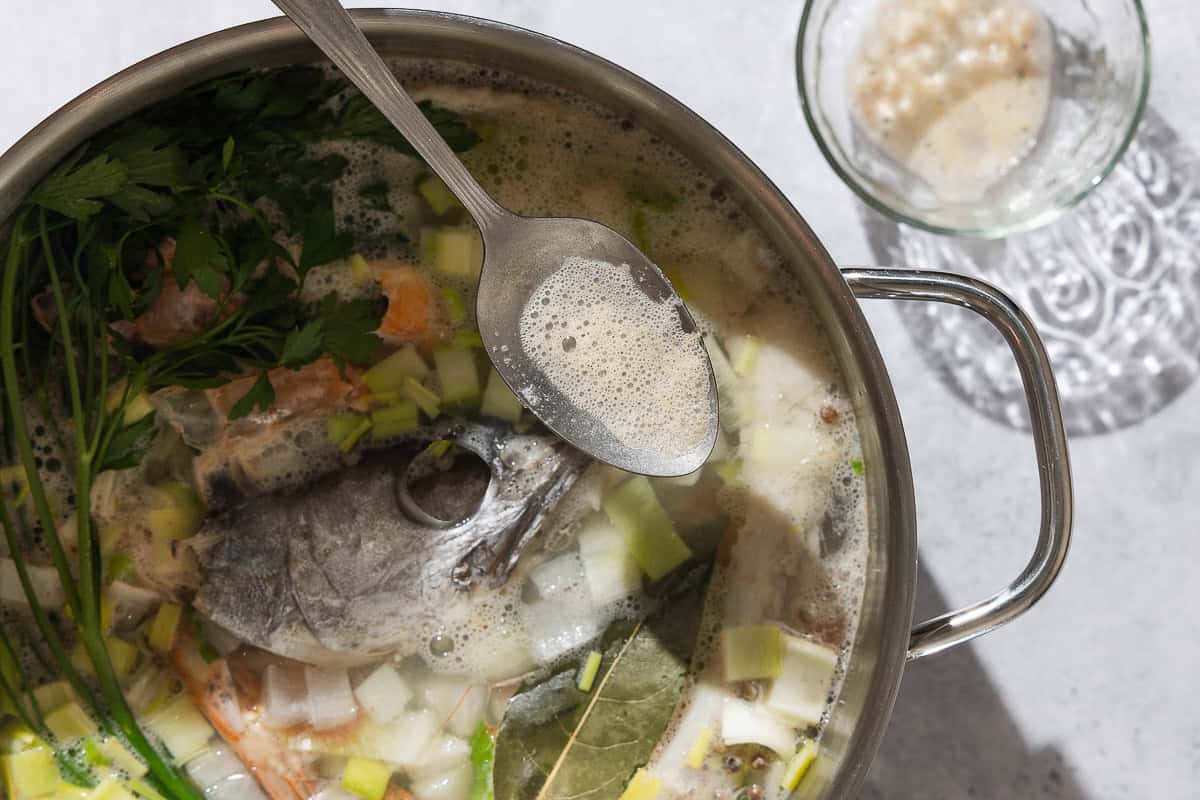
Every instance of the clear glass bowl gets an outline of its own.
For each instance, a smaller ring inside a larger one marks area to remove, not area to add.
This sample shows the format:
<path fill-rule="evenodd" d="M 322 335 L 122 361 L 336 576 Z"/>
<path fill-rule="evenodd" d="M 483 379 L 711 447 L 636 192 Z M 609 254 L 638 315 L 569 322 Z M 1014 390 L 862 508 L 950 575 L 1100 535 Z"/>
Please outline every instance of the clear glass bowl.
<path fill-rule="evenodd" d="M 1031 0 L 1030 5 L 1048 19 L 1051 53 L 1049 108 L 1032 148 L 978 199 L 949 201 L 921 179 L 882 152 L 855 121 L 851 106 L 850 77 L 865 33 L 874 23 L 883 0 L 807 0 L 801 20 L 797 44 L 797 73 L 804 114 L 820 149 L 836 173 L 869 205 L 899 221 L 937 233 L 993 238 L 1043 225 L 1078 203 L 1110 173 L 1132 138 L 1142 114 L 1149 84 L 1149 34 L 1140 0 Z"/>

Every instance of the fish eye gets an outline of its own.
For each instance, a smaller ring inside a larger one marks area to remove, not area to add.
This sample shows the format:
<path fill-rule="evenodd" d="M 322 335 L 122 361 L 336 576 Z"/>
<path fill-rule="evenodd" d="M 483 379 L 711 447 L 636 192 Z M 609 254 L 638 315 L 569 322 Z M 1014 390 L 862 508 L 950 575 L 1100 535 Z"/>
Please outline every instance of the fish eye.
<path fill-rule="evenodd" d="M 475 452 L 453 445 L 442 454 L 429 447 L 417 455 L 396 479 L 396 492 L 399 505 L 404 514 L 417 523 L 438 528 L 449 528 L 463 523 L 473 517 L 482 504 L 492 480 L 492 474 L 487 464 Z"/>

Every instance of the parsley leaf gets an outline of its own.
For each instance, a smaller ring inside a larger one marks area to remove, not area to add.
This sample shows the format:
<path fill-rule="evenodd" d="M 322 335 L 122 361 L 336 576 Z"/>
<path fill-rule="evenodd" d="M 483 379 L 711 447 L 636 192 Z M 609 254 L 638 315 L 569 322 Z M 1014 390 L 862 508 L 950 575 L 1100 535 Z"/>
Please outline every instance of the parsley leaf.
<path fill-rule="evenodd" d="M 98 471 L 127 469 L 138 465 L 152 443 L 155 417 L 152 412 L 133 424 L 122 427 L 113 434 Z"/>
<path fill-rule="evenodd" d="M 245 416 L 251 412 L 255 406 L 265 413 L 275 402 L 275 393 L 267 372 L 263 370 L 255 382 L 243 397 L 238 400 L 231 409 L 228 415 L 228 420 L 233 421 Z"/>
<path fill-rule="evenodd" d="M 178 284 L 182 290 L 190 280 L 194 280 L 201 291 L 210 297 L 218 298 L 223 288 L 221 273 L 228 272 L 228 262 L 220 244 L 207 229 L 194 219 L 187 219 L 176 237 L 176 251 L 172 268 Z"/>
<path fill-rule="evenodd" d="M 290 333 L 285 341 L 280 360 L 281 365 L 295 369 L 312 362 L 321 354 L 323 341 L 322 334 L 323 320 L 315 319 Z"/>
<path fill-rule="evenodd" d="M 368 362 L 382 343 L 375 332 L 379 327 L 388 302 L 383 298 L 341 301 L 334 295 L 326 295 L 318 305 L 315 316 L 322 322 L 325 351 L 336 359 L 360 366 Z"/>
<path fill-rule="evenodd" d="M 31 194 L 30 200 L 34 203 L 82 222 L 102 210 L 102 205 L 97 198 L 107 197 L 117 192 L 126 184 L 128 171 L 124 164 L 106 154 L 101 154 L 76 168 L 70 159 L 48 176 Z"/>
<path fill-rule="evenodd" d="M 417 154 L 412 146 L 364 95 L 353 95 L 340 109 L 336 123 L 333 127 L 331 138 L 362 138 L 389 146 L 401 152 L 413 155 Z M 480 141 L 478 135 L 463 118 L 453 112 L 435 105 L 431 100 L 422 100 L 417 106 L 455 153 L 465 151 Z"/>
<path fill-rule="evenodd" d="M 297 267 L 303 285 L 304 276 L 314 267 L 347 257 L 351 254 L 353 247 L 353 238 L 348 232 L 337 232 L 332 202 L 315 206 L 306 217 L 302 231 L 303 246 Z"/>

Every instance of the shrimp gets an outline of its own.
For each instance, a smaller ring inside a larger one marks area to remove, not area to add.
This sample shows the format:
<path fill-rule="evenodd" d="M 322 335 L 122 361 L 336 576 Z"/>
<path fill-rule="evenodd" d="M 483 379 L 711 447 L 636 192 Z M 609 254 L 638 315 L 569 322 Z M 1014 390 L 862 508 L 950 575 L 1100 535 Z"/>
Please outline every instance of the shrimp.
<path fill-rule="evenodd" d="M 315 793 L 318 781 L 300 754 L 286 749 L 278 737 L 263 725 L 259 711 L 247 698 L 234 678 L 227 660 L 222 658 L 207 663 L 200 654 L 194 636 L 188 631 L 181 633 L 170 653 L 170 663 L 197 707 L 251 772 L 271 800 L 306 800 Z"/>

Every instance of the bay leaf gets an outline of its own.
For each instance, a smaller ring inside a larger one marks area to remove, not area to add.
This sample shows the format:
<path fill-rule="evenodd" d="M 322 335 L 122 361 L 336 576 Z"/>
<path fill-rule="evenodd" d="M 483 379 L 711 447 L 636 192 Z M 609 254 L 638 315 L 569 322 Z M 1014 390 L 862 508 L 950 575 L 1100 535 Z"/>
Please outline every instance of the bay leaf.
<path fill-rule="evenodd" d="M 602 661 L 591 693 L 577 689 L 577 666 L 572 666 L 534 684 L 526 685 L 510 702 L 496 740 L 494 776 L 495 800 L 613 800 L 619 797 L 635 769 L 645 764 L 668 724 L 681 697 L 700 624 L 708 571 L 703 567 L 672 596 L 664 599 L 655 615 L 641 622 L 617 622 L 601 638 Z"/>

